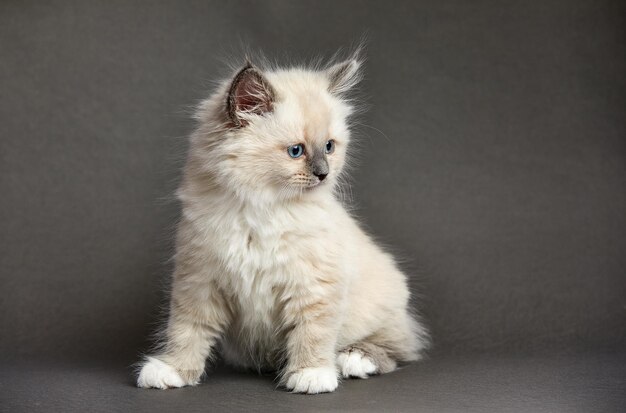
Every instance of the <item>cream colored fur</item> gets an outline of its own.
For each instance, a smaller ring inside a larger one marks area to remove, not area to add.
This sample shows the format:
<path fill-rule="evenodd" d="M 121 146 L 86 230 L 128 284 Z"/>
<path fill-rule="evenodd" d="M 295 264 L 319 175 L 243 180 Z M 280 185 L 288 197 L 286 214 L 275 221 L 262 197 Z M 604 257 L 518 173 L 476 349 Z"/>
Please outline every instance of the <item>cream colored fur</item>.
<path fill-rule="evenodd" d="M 259 71 L 271 92 L 271 109 L 260 112 L 253 109 L 236 111 L 237 120 L 230 119 L 227 107 L 232 81 L 226 82 L 211 98 L 201 104 L 197 116 L 200 125 L 191 138 L 189 156 L 178 195 L 184 210 L 178 230 L 169 319 L 161 349 L 144 361 L 137 381 L 140 387 L 166 388 L 197 384 L 205 368 L 205 360 L 215 358 L 218 348 L 227 362 L 239 366 L 279 372 L 280 383 L 287 389 L 308 394 L 335 391 L 339 377 L 364 377 L 393 370 L 398 363 L 416 360 L 426 343 L 426 331 L 408 311 L 409 292 L 405 275 L 399 271 L 392 257 L 376 245 L 339 202 L 334 191 L 345 164 L 350 137 L 348 119 L 353 110 L 344 95 L 359 79 L 360 61 L 352 59 L 322 70 L 292 69 Z M 324 155 L 330 171 L 323 182 L 311 173 L 308 157 L 330 139 L 335 140 L 335 152 Z M 290 157 L 286 148 L 301 142 L 309 152 L 297 160 Z M 269 96 L 252 96 L 261 100 Z"/>

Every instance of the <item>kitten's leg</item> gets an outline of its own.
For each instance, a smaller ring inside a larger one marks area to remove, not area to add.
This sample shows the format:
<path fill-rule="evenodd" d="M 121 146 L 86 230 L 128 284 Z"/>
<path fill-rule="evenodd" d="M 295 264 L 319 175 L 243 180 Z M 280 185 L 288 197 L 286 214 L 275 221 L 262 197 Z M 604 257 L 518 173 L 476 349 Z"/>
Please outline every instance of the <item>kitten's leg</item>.
<path fill-rule="evenodd" d="M 421 323 L 418 318 L 409 314 L 406 309 L 391 318 L 384 327 L 380 329 L 370 337 L 370 342 L 386 350 L 390 357 L 400 363 L 406 363 L 416 361 L 420 359 L 424 350 L 430 345 L 430 339 L 428 331 Z"/>
<path fill-rule="evenodd" d="M 428 346 L 428 335 L 423 326 L 409 315 L 405 313 L 399 315 L 379 330 L 364 340 L 349 346 L 340 351 L 337 358 L 337 365 L 344 378 L 354 377 L 361 378 L 366 378 L 371 375 L 388 373 L 396 369 L 398 363 L 402 363 L 419 360 L 421 351 Z"/>
<path fill-rule="evenodd" d="M 138 387 L 166 389 L 198 384 L 200 377 L 204 371 L 206 359 L 212 357 L 213 349 L 216 342 L 221 335 L 230 317 L 230 313 L 226 302 L 218 289 L 211 285 L 194 283 L 189 278 L 181 277 L 175 279 L 170 307 L 170 315 L 166 332 L 166 338 L 161 351 L 156 355 L 148 357 L 143 363 L 137 381 Z"/>
<path fill-rule="evenodd" d="M 315 394 L 334 391 L 338 385 L 337 371 L 335 364 L 335 348 L 337 340 L 339 324 L 338 315 L 338 297 L 326 298 L 315 299 L 292 299 L 285 308 L 285 314 L 292 319 L 289 325 L 293 326 L 287 337 L 287 364 L 282 374 L 282 384 L 289 390 L 299 393 Z"/>

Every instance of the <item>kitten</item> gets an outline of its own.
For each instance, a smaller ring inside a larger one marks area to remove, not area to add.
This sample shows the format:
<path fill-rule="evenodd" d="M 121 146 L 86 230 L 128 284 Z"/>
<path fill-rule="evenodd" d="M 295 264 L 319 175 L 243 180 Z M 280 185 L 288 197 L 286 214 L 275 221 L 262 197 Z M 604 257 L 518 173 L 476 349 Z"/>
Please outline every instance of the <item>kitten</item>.
<path fill-rule="evenodd" d="M 291 391 L 301 393 L 333 392 L 338 386 L 338 376 L 362 378 L 395 370 L 397 364 L 417 360 L 428 342 L 425 328 L 408 313 L 409 292 L 405 275 L 399 271 L 392 257 L 375 244 L 338 201 L 334 191 L 346 160 L 350 136 L 348 120 L 354 109 L 345 95 L 361 80 L 361 61 L 357 53 L 351 59 L 320 69 L 261 69 L 248 63 L 197 109 L 199 127 L 191 137 L 190 151 L 178 195 L 184 210 L 178 230 L 169 319 L 159 351 L 143 361 L 136 385 L 146 388 L 172 388 L 198 384 L 208 359 L 213 359 L 218 351 L 229 364 L 253 369 L 278 371 L 281 385 Z"/>

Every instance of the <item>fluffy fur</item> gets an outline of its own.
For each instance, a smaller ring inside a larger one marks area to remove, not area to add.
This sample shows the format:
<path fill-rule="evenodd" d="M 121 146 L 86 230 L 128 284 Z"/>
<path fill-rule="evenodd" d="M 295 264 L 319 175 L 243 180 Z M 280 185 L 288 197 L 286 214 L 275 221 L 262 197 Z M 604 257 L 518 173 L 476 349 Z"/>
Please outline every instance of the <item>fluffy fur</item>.
<path fill-rule="evenodd" d="M 294 392 L 315 393 L 335 391 L 339 377 L 361 377 L 393 371 L 397 364 L 417 360 L 427 342 L 425 328 L 408 312 L 409 292 L 405 275 L 399 271 L 392 257 L 375 244 L 343 207 L 335 191 L 346 160 L 350 140 L 349 119 L 354 110 L 346 95 L 360 79 L 361 62 L 358 56 L 324 68 L 259 69 L 249 63 L 197 109 L 198 129 L 193 133 L 183 181 L 178 193 L 184 212 L 179 226 L 168 323 L 164 333 L 165 339 L 154 355 L 143 360 L 137 383 L 139 387 L 168 388 L 197 384 L 205 368 L 205 361 L 219 354 L 230 364 L 247 368 L 278 371 L 281 385 Z M 304 144 L 304 155 L 294 159 L 287 152 L 295 144 Z M 325 150 L 330 139 L 335 143 L 331 151 Z"/>

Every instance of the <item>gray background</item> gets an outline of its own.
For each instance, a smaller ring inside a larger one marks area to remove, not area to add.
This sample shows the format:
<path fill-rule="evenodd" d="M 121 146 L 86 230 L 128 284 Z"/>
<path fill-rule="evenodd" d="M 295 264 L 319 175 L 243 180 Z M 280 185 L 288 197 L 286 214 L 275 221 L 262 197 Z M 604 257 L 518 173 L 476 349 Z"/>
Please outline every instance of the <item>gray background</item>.
<path fill-rule="evenodd" d="M 173 198 L 187 146 L 185 136 L 192 130 L 191 107 L 210 92 L 214 80 L 228 73 L 224 61 L 238 55 L 244 45 L 281 61 L 327 57 L 368 33 L 366 76 L 361 89 L 369 108 L 356 130 L 360 163 L 354 172 L 353 197 L 359 215 L 376 237 L 400 257 L 420 298 L 417 303 L 432 330 L 435 346 L 418 377 L 401 378 L 415 366 L 389 377 L 348 385 L 394 389 L 398 381 L 423 380 L 436 388 L 439 362 L 460 381 L 476 382 L 474 375 L 454 372 L 464 366 L 495 369 L 482 397 L 487 399 L 491 386 L 502 386 L 498 360 L 536 359 L 537 366 L 550 365 L 550 357 L 615 354 L 626 349 L 626 54 L 625 5 L 618 1 L 552 1 L 244 2 L 4 1 L 0 5 L 0 359 L 5 363 L 2 396 L 12 393 L 12 407 L 24 406 L 18 383 L 27 383 L 36 360 L 72 373 L 91 364 L 114 366 L 109 392 L 168 401 L 154 392 L 134 393 L 126 367 L 147 347 L 163 305 L 179 208 Z M 606 374 L 614 364 L 593 358 L 575 370 L 589 372 L 601 365 L 609 389 L 623 386 L 623 367 Z M 522 361 L 511 361 L 519 384 L 499 390 L 519 392 L 520 386 L 542 383 Z M 55 387 L 42 391 L 42 403 L 63 393 L 64 384 L 48 368 L 38 367 Z M 276 397 L 271 382 L 261 381 L 263 397 Z M 224 374 L 231 382 L 255 382 L 253 377 Z M 80 395 L 73 405 L 95 409 L 101 401 L 83 402 Z M 468 411 L 473 400 L 456 395 Z M 391 392 L 384 396 L 397 403 L 402 398 Z M 566 391 L 581 397 L 578 387 Z"/>

